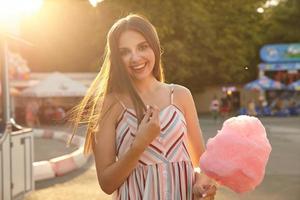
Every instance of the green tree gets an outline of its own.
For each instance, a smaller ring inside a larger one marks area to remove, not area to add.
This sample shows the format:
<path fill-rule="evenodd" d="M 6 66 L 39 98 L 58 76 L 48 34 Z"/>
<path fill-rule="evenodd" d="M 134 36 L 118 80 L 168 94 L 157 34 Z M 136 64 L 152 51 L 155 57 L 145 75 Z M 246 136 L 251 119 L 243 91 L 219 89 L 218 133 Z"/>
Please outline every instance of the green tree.
<path fill-rule="evenodd" d="M 263 35 L 263 39 L 265 43 L 291 43 L 300 42 L 300 0 L 288 0 L 280 3 L 278 6 L 271 9 L 267 9 L 265 14 L 264 23 L 265 34 Z"/>
<path fill-rule="evenodd" d="M 158 0 L 148 1 L 138 0 L 131 0 L 127 1 L 116 0 L 108 2 L 112 5 L 117 6 L 124 13 L 128 12 L 140 13 L 148 17 L 158 30 L 164 52 L 163 57 L 163 63 L 166 69 L 166 76 L 168 81 L 187 84 L 194 90 L 200 90 L 206 85 L 214 83 L 221 83 L 242 82 L 251 77 L 256 76 L 256 66 L 258 62 L 258 46 L 261 40 L 257 35 L 259 31 L 259 22 L 262 17 L 256 12 L 256 8 L 264 1 L 244 1 L 243 4 L 238 0 L 234 0 L 222 2 L 216 0 L 206 1 L 191 1 L 177 0 L 176 3 L 171 0 L 160 1 Z M 244 70 L 246 66 L 251 70 Z"/>
<path fill-rule="evenodd" d="M 264 5 L 265 0 L 227 0 L 223 1 L 215 0 L 206 1 L 202 0 L 150 0 L 105 0 L 94 9 L 87 1 L 63 0 L 58 1 L 48 0 L 37 18 L 24 24 L 24 36 L 35 44 L 34 52 L 35 62 L 28 62 L 33 67 L 33 71 L 98 71 L 100 66 L 106 40 L 106 34 L 115 20 L 130 13 L 141 14 L 149 18 L 157 29 L 161 42 L 163 53 L 162 59 L 166 72 L 166 78 L 168 82 L 174 82 L 183 84 L 195 91 L 202 90 L 206 85 L 217 84 L 233 84 L 246 82 L 257 77 L 257 64 L 261 62 L 259 58 L 259 50 L 265 43 L 284 43 L 300 41 L 300 0 L 290 0 L 282 1 L 277 7 L 267 8 L 263 14 L 256 13 L 257 8 Z"/>

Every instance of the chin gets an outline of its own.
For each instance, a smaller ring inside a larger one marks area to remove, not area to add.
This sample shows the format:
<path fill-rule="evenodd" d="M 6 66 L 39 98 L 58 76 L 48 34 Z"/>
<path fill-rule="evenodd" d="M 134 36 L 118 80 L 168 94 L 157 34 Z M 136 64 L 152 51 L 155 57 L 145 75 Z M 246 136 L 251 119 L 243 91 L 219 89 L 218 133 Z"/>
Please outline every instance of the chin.
<path fill-rule="evenodd" d="M 145 80 L 150 77 L 153 76 L 152 73 L 146 73 L 142 74 L 133 74 L 132 76 L 133 80 L 135 80 L 140 81 Z"/>
<path fill-rule="evenodd" d="M 131 76 L 133 80 L 141 81 L 146 79 L 154 75 L 152 73 L 150 70 L 149 72 L 145 72 L 140 74 L 136 73 L 132 73 Z"/>
<path fill-rule="evenodd" d="M 140 76 L 133 76 L 133 80 L 141 81 L 146 79 L 150 76 L 144 76 L 138 75 Z"/>

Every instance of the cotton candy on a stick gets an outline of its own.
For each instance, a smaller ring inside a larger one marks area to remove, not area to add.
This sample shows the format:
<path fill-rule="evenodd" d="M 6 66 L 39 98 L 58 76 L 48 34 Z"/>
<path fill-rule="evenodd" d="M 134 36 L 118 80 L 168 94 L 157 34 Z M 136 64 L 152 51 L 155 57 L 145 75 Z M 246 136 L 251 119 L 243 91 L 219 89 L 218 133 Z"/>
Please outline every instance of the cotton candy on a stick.
<path fill-rule="evenodd" d="M 267 138 L 266 131 L 260 120 L 255 117 L 246 116 L 245 114 L 237 117 L 233 117 L 225 121 L 222 128 L 215 137 L 208 140 L 206 150 L 200 158 L 200 168 L 204 173 L 215 180 L 220 184 L 228 187 L 238 193 L 242 193 L 254 190 L 254 188 L 262 182 L 265 173 L 265 169 L 271 150 L 271 146 Z"/>

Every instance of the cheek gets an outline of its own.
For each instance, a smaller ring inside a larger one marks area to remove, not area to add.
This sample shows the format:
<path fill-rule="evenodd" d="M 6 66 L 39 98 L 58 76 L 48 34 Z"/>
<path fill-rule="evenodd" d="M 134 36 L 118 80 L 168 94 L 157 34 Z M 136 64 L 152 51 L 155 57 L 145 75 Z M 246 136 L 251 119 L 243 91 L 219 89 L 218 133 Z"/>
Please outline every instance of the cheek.
<path fill-rule="evenodd" d="M 129 65 L 129 56 L 121 56 L 121 59 L 123 63 L 126 67 Z"/>
<path fill-rule="evenodd" d="M 153 57 L 151 58 L 153 58 L 151 62 L 152 70 L 154 69 L 155 63 L 155 55 L 153 53 Z"/>
<path fill-rule="evenodd" d="M 153 50 L 149 51 L 147 56 L 150 62 L 153 66 L 154 68 L 155 60 L 155 55 L 153 51 L 151 51 Z"/>
<path fill-rule="evenodd" d="M 121 58 L 121 59 L 123 63 L 123 67 L 125 67 L 125 69 L 129 74 L 130 72 L 130 70 L 129 65 L 130 61 L 128 56 L 124 56 L 122 57 Z"/>

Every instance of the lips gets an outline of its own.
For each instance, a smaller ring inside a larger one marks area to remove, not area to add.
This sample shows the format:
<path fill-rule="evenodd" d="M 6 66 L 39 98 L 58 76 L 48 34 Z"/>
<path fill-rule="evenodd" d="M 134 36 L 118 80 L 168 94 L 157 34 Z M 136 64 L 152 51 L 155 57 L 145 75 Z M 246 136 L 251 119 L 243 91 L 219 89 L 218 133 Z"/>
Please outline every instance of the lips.
<path fill-rule="evenodd" d="M 147 63 L 145 63 L 141 64 L 132 66 L 130 67 L 135 71 L 141 71 L 145 68 Z"/>

